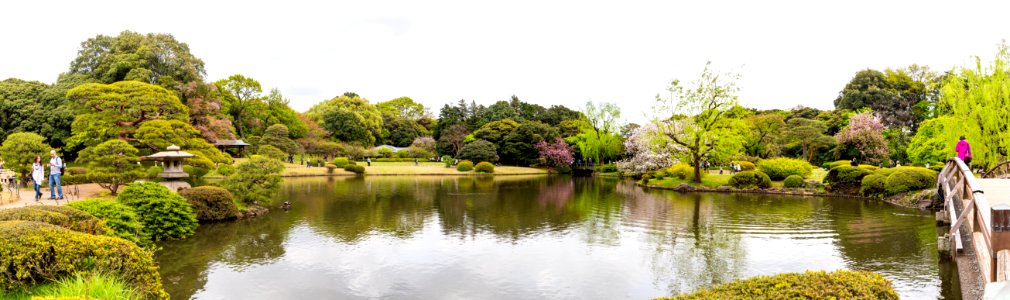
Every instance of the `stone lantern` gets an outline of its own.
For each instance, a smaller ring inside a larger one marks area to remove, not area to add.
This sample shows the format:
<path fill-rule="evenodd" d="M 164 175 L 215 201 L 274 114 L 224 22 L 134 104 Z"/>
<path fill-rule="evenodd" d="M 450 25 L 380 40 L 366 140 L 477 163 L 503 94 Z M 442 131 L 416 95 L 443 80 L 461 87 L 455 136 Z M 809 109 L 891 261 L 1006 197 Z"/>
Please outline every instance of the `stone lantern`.
<path fill-rule="evenodd" d="M 169 188 L 170 190 L 177 191 L 181 188 L 188 188 L 191 186 L 181 179 L 189 178 L 189 174 L 184 172 L 182 165 L 182 160 L 186 158 L 194 157 L 194 155 L 180 150 L 180 146 L 172 145 L 165 150 L 143 158 L 145 160 L 161 161 L 164 167 L 164 171 L 156 176 L 165 179 L 161 184 Z"/>

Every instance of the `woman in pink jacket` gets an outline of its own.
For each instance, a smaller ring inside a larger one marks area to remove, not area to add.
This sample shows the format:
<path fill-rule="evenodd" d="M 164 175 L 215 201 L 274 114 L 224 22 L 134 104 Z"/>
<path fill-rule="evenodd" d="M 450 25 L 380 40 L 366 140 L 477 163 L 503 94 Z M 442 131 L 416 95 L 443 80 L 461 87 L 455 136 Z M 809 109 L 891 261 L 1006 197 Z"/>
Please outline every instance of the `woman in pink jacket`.
<path fill-rule="evenodd" d="M 965 136 L 961 136 L 959 141 L 957 144 L 955 149 L 957 153 L 959 160 L 960 158 L 964 163 L 970 167 L 971 159 L 972 161 L 972 156 L 971 152 L 970 145 L 966 140 Z"/>

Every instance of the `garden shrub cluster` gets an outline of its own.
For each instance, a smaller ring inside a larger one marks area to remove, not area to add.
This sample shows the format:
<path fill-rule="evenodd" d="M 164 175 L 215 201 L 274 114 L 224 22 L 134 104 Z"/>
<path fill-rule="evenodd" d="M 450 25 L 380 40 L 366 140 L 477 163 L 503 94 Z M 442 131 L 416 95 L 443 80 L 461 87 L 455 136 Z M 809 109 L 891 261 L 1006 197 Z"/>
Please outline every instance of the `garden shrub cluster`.
<path fill-rule="evenodd" d="M 334 159 L 332 163 L 334 165 L 338 168 L 343 168 L 350 162 L 348 158 L 344 157 L 338 157 Z"/>
<path fill-rule="evenodd" d="M 149 179 L 156 179 L 158 178 L 158 174 L 164 172 L 164 168 L 161 166 L 150 166 L 146 171 L 146 177 Z"/>
<path fill-rule="evenodd" d="M 195 212 L 190 204 L 180 195 L 157 183 L 151 182 L 131 183 L 118 195 L 117 200 L 122 203 L 133 208 L 139 216 L 144 228 L 145 234 L 155 241 L 171 238 L 184 238 L 193 234 L 198 225 Z"/>
<path fill-rule="evenodd" d="M 357 174 L 362 174 L 366 171 L 365 170 L 364 166 L 358 165 L 357 165 L 352 162 L 353 163 L 349 163 L 344 166 L 344 170 L 350 172 Z"/>
<path fill-rule="evenodd" d="M 837 160 L 839 161 L 829 162 L 831 163 L 826 163 L 826 168 L 830 170 L 841 166 L 851 166 L 851 162 L 847 160 Z"/>
<path fill-rule="evenodd" d="M 811 174 L 813 167 L 806 160 L 781 157 L 780 158 L 766 159 L 758 162 L 757 167 L 760 171 L 768 175 L 773 180 L 782 180 L 791 175 L 797 175 L 805 178 Z"/>
<path fill-rule="evenodd" d="M 223 176 L 230 176 L 236 172 L 236 171 L 235 167 L 229 164 L 221 164 L 217 169 L 218 174 L 222 175 Z"/>
<path fill-rule="evenodd" d="M 769 176 L 760 171 L 742 171 L 732 176 L 728 181 L 729 185 L 739 189 L 751 189 L 755 188 L 762 189 L 766 189 L 771 187 L 771 180 Z"/>
<path fill-rule="evenodd" d="M 209 186 L 201 186 L 193 188 L 183 189 L 179 191 L 179 195 L 185 198 L 195 211 L 197 220 L 202 221 L 219 221 L 237 218 L 239 213 L 238 207 L 235 203 L 233 194 L 224 188 Z"/>
<path fill-rule="evenodd" d="M 472 162 L 468 160 L 461 160 L 457 165 L 457 170 L 461 172 L 467 172 L 472 170 L 474 166 Z"/>
<path fill-rule="evenodd" d="M 443 155 L 441 158 L 446 168 L 450 168 L 451 167 L 453 162 L 453 158 L 451 156 L 447 155 Z"/>
<path fill-rule="evenodd" d="M 834 272 L 816 271 L 807 271 L 803 273 L 787 273 L 770 276 L 758 276 L 727 283 L 685 294 L 675 296 L 667 299 L 687 300 L 692 299 L 899 299 L 898 293 L 894 290 L 891 282 L 881 275 L 874 272 L 839 270 Z"/>
<path fill-rule="evenodd" d="M 860 194 L 864 196 L 871 197 L 883 197 L 887 195 L 886 188 L 886 184 L 887 176 L 879 174 L 874 173 L 866 176 L 862 179 L 861 183 Z"/>
<path fill-rule="evenodd" d="M 857 167 L 846 165 L 844 165 L 830 169 L 823 181 L 827 190 L 837 193 L 852 194 L 857 194 L 860 189 L 862 179 L 867 175 L 871 174 L 874 172 L 864 168 Z"/>
<path fill-rule="evenodd" d="M 935 186 L 937 181 L 937 172 L 925 168 L 917 167 L 900 167 L 887 177 L 885 184 L 888 195 L 894 195 L 900 193 L 925 189 Z"/>
<path fill-rule="evenodd" d="M 104 221 L 91 215 L 86 212 L 73 208 L 64 206 L 30 206 L 26 207 L 22 207 L 0 210 L 0 221 L 12 221 L 16 220 L 25 221 L 31 221 L 49 224 L 75 231 L 97 235 L 112 235 L 113 231 Z"/>
<path fill-rule="evenodd" d="M 256 153 L 260 155 L 269 158 L 283 161 L 289 156 L 285 152 L 271 145 L 261 145 Z"/>
<path fill-rule="evenodd" d="M 209 170 L 205 168 L 187 165 L 183 165 L 183 171 L 190 175 L 191 176 L 188 178 L 197 179 L 204 177 L 208 172 L 209 174 Z"/>
<path fill-rule="evenodd" d="M 281 180 L 280 174 L 284 170 L 284 166 L 280 161 L 258 157 L 254 157 L 249 160 L 238 165 L 236 173 L 226 179 L 221 185 L 230 191 L 238 202 L 248 205 L 269 205 L 278 191 Z"/>
<path fill-rule="evenodd" d="M 142 222 L 132 207 L 125 205 L 114 200 L 94 199 L 87 199 L 69 203 L 67 206 L 73 208 L 78 209 L 98 218 L 103 220 L 116 236 L 133 242 L 143 246 L 149 244 L 149 238 L 145 236 Z"/>
<path fill-rule="evenodd" d="M 749 161 L 736 161 L 734 163 L 739 165 L 741 170 L 744 171 L 752 171 L 756 170 L 756 165 L 753 163 Z"/>
<path fill-rule="evenodd" d="M 372 162 L 413 162 L 416 160 L 421 161 L 425 161 L 424 159 L 412 158 L 372 158 Z"/>
<path fill-rule="evenodd" d="M 597 167 L 597 171 L 603 173 L 608 173 L 617 172 L 618 170 L 616 165 L 614 164 L 604 164 L 604 165 Z"/>
<path fill-rule="evenodd" d="M 496 167 L 492 164 L 488 162 L 480 162 L 474 168 L 476 172 L 483 173 L 494 173 L 494 168 Z"/>
<path fill-rule="evenodd" d="M 691 165 L 684 163 L 680 163 L 672 166 L 667 169 L 663 177 L 669 176 L 684 180 L 694 177 L 694 169 Z M 657 171 L 657 177 L 660 177 L 658 173 L 660 171 Z"/>
<path fill-rule="evenodd" d="M 148 298 L 161 299 L 168 299 L 168 295 L 163 289 L 158 269 L 153 260 L 152 254 L 133 243 L 116 237 L 92 235 L 67 229 L 54 225 L 29 221 L 1 221 L 0 226 L 0 250 L 0 288 L 7 290 L 24 290 L 31 286 L 58 278 L 70 276 L 79 271 L 90 270 L 120 276 Z"/>
<path fill-rule="evenodd" d="M 787 177 L 786 177 L 783 183 L 784 187 L 789 188 L 801 188 L 805 187 L 805 185 L 804 178 L 798 175 L 791 175 Z"/>
<path fill-rule="evenodd" d="M 67 170 L 67 174 L 63 174 L 66 175 L 85 175 L 87 172 L 87 168 L 83 167 L 68 167 Z"/>

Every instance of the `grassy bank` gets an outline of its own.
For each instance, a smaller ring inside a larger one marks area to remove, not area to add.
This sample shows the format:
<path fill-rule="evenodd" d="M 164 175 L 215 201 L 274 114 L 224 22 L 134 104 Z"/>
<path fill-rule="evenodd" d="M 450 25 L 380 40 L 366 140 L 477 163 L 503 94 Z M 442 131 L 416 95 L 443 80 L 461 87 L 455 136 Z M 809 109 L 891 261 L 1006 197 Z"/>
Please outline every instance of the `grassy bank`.
<path fill-rule="evenodd" d="M 365 167 L 365 175 L 452 175 L 456 176 L 463 175 L 473 175 L 478 174 L 472 171 L 468 172 L 462 172 L 458 171 L 454 168 L 446 168 L 443 163 L 435 162 L 419 162 L 417 166 L 412 162 L 373 162 L 370 167 L 364 162 L 357 162 L 357 164 Z M 284 163 L 285 168 L 281 175 L 285 177 L 326 176 L 332 175 L 335 176 L 352 176 L 356 174 L 338 168 L 333 170 L 331 175 L 325 167 L 306 167 L 305 165 Z M 506 166 L 499 166 L 495 168 L 493 175 L 528 175 L 547 174 L 547 170 L 535 168 Z M 207 178 L 224 178 L 215 171 L 213 171 L 205 176 Z M 247 159 L 236 159 L 236 165 L 243 162 Z"/>
<path fill-rule="evenodd" d="M 712 188 L 729 185 L 729 181 L 733 174 L 725 170 L 722 175 L 717 171 L 710 171 L 704 175 L 700 184 L 694 182 L 690 179 L 680 179 L 672 176 L 661 179 L 652 179 L 646 184 L 650 186 L 669 188 L 677 187 L 682 184 L 687 184 L 693 186 Z M 827 171 L 820 169 L 813 169 L 810 176 L 806 177 L 805 180 L 821 182 L 827 174 Z M 784 186 L 783 181 L 772 181 L 772 187 L 781 188 Z"/>

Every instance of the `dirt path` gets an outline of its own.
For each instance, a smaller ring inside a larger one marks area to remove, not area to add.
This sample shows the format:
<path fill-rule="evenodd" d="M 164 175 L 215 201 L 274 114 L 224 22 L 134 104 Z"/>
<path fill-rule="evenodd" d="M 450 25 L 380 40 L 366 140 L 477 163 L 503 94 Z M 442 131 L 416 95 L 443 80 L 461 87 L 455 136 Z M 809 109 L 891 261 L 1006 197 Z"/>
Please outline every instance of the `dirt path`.
<path fill-rule="evenodd" d="M 95 184 L 82 184 L 84 185 L 68 186 L 63 186 L 64 200 L 59 201 L 49 200 L 50 191 L 47 187 L 40 190 L 43 194 L 41 202 L 34 202 L 34 189 L 30 187 L 26 188 L 20 188 L 19 191 L 20 198 L 14 193 L 6 190 L 0 193 L 0 209 L 33 205 L 64 205 L 70 201 L 74 201 L 82 199 L 100 197 L 102 191 L 108 191 Z"/>

